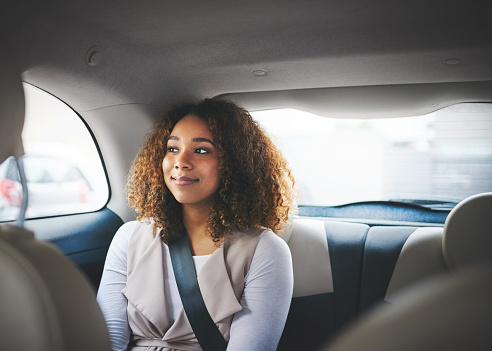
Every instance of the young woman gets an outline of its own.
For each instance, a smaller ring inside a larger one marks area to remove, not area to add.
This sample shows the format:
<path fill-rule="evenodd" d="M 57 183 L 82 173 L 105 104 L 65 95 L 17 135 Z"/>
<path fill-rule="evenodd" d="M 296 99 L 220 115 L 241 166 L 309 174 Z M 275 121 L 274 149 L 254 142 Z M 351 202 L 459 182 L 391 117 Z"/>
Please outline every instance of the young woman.
<path fill-rule="evenodd" d="M 152 129 L 134 162 L 128 178 L 128 197 L 130 206 L 138 213 L 138 221 L 127 222 L 117 231 L 109 250 L 97 298 L 107 322 L 114 350 L 197 350 L 201 349 L 184 311 L 173 270 L 168 245 L 182 235 L 186 235 L 192 254 L 201 293 L 209 314 L 228 343 L 227 350 L 275 350 L 282 332 L 290 304 L 293 287 L 292 260 L 286 243 L 273 232 L 281 233 L 293 205 L 294 181 L 283 157 L 246 110 L 231 102 L 218 99 L 206 99 L 195 104 L 184 104 L 170 110 Z"/>

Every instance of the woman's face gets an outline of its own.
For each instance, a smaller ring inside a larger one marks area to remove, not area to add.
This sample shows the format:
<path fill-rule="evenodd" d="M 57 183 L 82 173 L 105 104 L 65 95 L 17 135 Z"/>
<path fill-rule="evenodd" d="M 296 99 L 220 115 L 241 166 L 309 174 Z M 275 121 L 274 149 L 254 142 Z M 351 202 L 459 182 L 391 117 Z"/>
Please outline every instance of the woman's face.
<path fill-rule="evenodd" d="M 167 144 L 167 150 L 163 160 L 162 166 L 165 183 L 178 202 L 184 205 L 212 206 L 213 198 L 219 186 L 219 157 L 208 123 L 204 120 L 193 115 L 187 115 L 180 120 L 175 126 L 172 131 Z"/>

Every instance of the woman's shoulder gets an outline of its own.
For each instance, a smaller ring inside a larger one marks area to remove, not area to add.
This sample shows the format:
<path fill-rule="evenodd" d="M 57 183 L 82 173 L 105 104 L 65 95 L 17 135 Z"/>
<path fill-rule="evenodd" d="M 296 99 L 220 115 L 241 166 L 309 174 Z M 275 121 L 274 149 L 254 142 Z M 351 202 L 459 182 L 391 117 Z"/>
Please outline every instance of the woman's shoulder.
<path fill-rule="evenodd" d="M 234 233 L 231 239 L 233 241 L 251 241 L 258 242 L 258 245 L 267 246 L 287 247 L 288 249 L 286 242 L 282 239 L 270 229 L 263 227 L 258 228 L 251 228 L 244 230 L 234 232 Z"/>
<path fill-rule="evenodd" d="M 137 223 L 137 221 L 132 221 L 122 224 L 116 232 L 113 238 L 112 242 L 112 246 L 115 247 L 123 247 L 123 246 L 127 247 L 130 239 L 133 233 Z"/>
<path fill-rule="evenodd" d="M 282 277 L 286 279 L 292 275 L 292 258 L 290 250 L 286 242 L 271 230 L 263 230 L 260 236 L 251 263 L 251 268 L 248 274 L 248 280 L 259 275 L 270 273 L 277 277 Z"/>
<path fill-rule="evenodd" d="M 260 228 L 243 230 L 235 233 L 230 241 L 230 246 L 242 247 L 243 251 L 249 246 L 256 257 L 270 257 L 278 255 L 286 259 L 291 259 L 290 250 L 286 242 L 271 230 L 267 228 L 262 227 Z"/>
<path fill-rule="evenodd" d="M 124 241 L 128 242 L 131 238 L 136 229 L 140 222 L 136 220 L 131 220 L 133 221 L 126 222 L 120 226 L 115 235 L 113 240 Z"/>
<path fill-rule="evenodd" d="M 290 250 L 286 242 L 280 236 L 276 234 L 270 229 L 266 229 L 262 231 L 262 232 L 259 238 L 257 246 L 257 250 L 265 250 L 269 252 L 274 254 L 278 254 L 284 256 L 290 256 Z"/>
<path fill-rule="evenodd" d="M 115 236 L 118 235 L 128 235 L 128 233 L 132 233 L 139 222 L 137 220 L 134 220 L 126 222 L 120 226 Z"/>
<path fill-rule="evenodd" d="M 152 233 L 153 224 L 142 221 L 134 220 L 124 223 L 120 227 L 115 234 L 113 239 L 113 243 L 121 244 L 125 244 L 126 247 L 132 239 L 135 233 L 140 232 Z M 140 236 L 143 234 L 137 234 Z"/>
<path fill-rule="evenodd" d="M 106 263 L 107 267 L 118 263 L 116 262 L 126 262 L 127 254 L 129 243 L 135 228 L 137 224 L 137 221 L 130 221 L 122 224 L 116 232 L 113 238 L 107 255 Z"/>

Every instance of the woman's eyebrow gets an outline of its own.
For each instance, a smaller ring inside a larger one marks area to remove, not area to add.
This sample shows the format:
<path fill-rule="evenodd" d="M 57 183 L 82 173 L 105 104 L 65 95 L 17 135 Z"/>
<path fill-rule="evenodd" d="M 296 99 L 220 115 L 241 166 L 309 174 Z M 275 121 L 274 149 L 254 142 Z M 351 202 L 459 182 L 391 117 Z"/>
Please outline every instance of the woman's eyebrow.
<path fill-rule="evenodd" d="M 191 139 L 194 142 L 205 142 L 209 143 L 214 146 L 215 146 L 215 143 L 209 139 L 207 138 L 199 137 Z M 169 140 L 173 140 L 178 141 L 181 139 L 177 136 L 171 136 L 167 139 Z"/>
<path fill-rule="evenodd" d="M 205 142 L 209 143 L 214 146 L 215 146 L 214 142 L 206 138 L 192 138 L 193 142 Z"/>

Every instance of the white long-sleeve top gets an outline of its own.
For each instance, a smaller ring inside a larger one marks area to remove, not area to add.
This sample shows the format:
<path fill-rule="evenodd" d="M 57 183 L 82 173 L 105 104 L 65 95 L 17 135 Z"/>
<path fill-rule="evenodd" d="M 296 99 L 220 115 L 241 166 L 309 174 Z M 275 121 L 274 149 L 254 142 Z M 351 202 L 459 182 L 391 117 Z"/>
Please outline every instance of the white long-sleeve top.
<path fill-rule="evenodd" d="M 283 329 L 289 308 L 292 295 L 293 283 L 292 261 L 289 249 L 285 242 L 271 231 L 265 231 L 260 237 L 253 256 L 249 270 L 245 277 L 245 286 L 240 302 L 242 310 L 235 314 L 231 325 L 229 342 L 227 350 L 233 351 L 248 350 L 275 350 Z M 127 257 L 128 245 L 138 221 L 133 221 L 125 224 L 118 230 L 109 248 L 97 298 L 108 327 L 114 351 L 126 350 L 132 333 L 127 320 L 127 299 L 121 291 L 125 288 L 127 280 Z M 163 243 L 164 250 L 162 259 L 164 278 L 164 291 L 166 295 L 167 307 L 171 322 L 175 320 L 182 309 L 182 305 L 177 288 L 168 247 Z M 193 257 L 197 274 L 211 255 Z"/>

